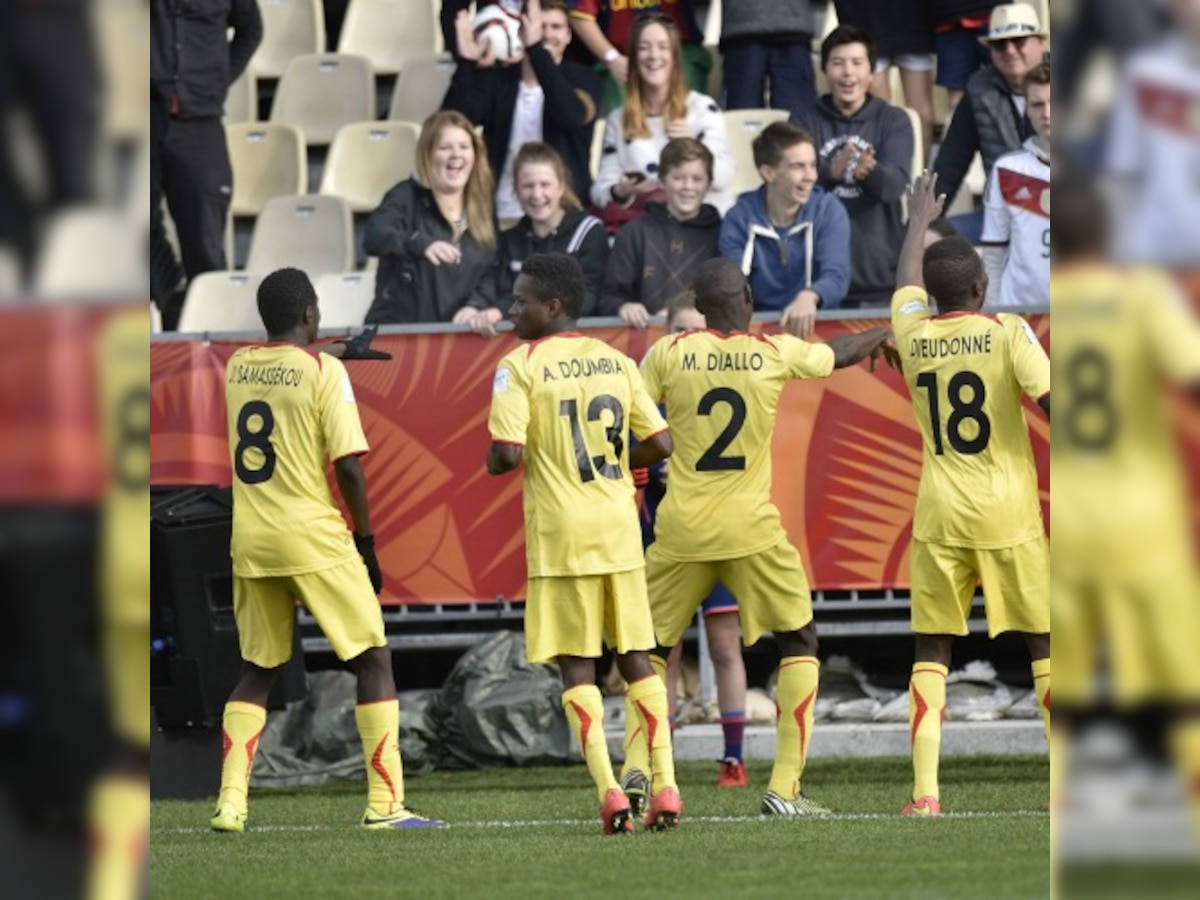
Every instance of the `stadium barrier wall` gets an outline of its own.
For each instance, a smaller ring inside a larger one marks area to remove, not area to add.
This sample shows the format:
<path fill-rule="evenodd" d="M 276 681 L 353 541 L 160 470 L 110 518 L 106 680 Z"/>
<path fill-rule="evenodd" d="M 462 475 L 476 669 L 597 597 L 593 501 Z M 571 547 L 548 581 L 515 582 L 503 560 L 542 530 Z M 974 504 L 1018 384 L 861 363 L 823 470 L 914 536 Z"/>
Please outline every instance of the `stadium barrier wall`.
<path fill-rule="evenodd" d="M 386 576 L 385 604 L 452 604 L 523 598 L 526 584 L 520 473 L 492 479 L 485 471 L 492 376 L 499 360 L 519 343 L 510 332 L 490 342 L 456 326 L 383 327 L 373 346 L 392 352 L 392 361 L 348 362 L 371 452 L 364 458 L 380 561 Z M 822 380 L 789 383 L 781 398 L 773 448 L 774 498 L 790 538 L 801 551 L 815 590 L 907 588 L 913 505 L 921 468 L 921 440 L 901 374 L 881 366 L 873 375 L 865 363 Z M 223 396 L 224 363 L 237 346 L 262 337 L 246 334 L 183 335 L 156 335 L 151 347 L 151 480 L 153 484 L 230 484 L 231 476 Z M 641 332 L 608 319 L 581 322 L 581 329 L 639 360 L 662 331 L 662 326 Z M 1047 524 L 1049 509 L 1049 422 L 1030 404 L 1028 416 Z M 816 331 L 820 340 L 886 323 L 875 312 L 822 316 Z M 1049 347 L 1049 314 L 1035 309 L 1027 317 L 1044 344 Z M 778 330 L 776 317 L 757 317 L 751 330 L 771 333 Z"/>

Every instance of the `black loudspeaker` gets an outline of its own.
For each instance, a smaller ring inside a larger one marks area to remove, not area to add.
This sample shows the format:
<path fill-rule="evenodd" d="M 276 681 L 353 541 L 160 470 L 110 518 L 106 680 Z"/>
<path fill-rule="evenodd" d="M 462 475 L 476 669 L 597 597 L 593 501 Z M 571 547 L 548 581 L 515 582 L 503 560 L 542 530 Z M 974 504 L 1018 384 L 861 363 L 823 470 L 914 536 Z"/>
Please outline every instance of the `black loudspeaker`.
<path fill-rule="evenodd" d="M 230 549 L 232 522 L 232 490 L 210 486 L 154 487 L 151 493 L 151 700 L 158 725 L 163 728 L 219 726 L 225 703 L 240 674 L 241 660 L 233 608 L 233 582 Z M 303 659 L 298 632 L 294 633 L 292 658 L 284 667 L 269 705 L 277 709 L 306 695 Z"/>

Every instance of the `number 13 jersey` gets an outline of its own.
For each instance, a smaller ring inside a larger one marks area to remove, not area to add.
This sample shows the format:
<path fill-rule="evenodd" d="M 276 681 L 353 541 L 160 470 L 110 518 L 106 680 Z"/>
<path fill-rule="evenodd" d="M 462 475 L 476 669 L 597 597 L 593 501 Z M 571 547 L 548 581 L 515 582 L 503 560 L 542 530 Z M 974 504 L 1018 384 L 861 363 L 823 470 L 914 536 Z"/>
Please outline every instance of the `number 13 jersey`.
<path fill-rule="evenodd" d="M 926 291 L 910 285 L 895 292 L 892 303 L 893 328 L 924 447 L 922 472 L 914 516 L 913 537 L 920 541 L 960 547 L 995 549 L 1015 546 L 1044 534 L 1036 469 L 1021 401 L 1022 391 L 1035 400 L 1050 392 L 1049 358 L 1032 330 L 1021 316 L 958 311 L 936 316 L 931 312 Z"/>
<path fill-rule="evenodd" d="M 602 341 L 567 331 L 519 347 L 502 358 L 494 377 L 489 429 L 494 442 L 524 446 L 524 498 L 528 575 L 532 577 L 600 575 L 633 570 L 644 566 L 640 526 L 634 499 L 635 491 L 628 463 L 630 431 L 642 440 L 666 430 L 667 424 L 647 394 L 635 362 Z"/>
<path fill-rule="evenodd" d="M 667 467 L 667 493 L 659 508 L 655 527 L 656 544 L 664 558 L 680 561 L 732 559 L 748 556 L 772 547 L 785 536 L 777 509 L 771 501 L 771 444 L 779 396 L 788 379 L 828 377 L 834 369 L 834 353 L 827 345 L 807 342 L 787 334 L 763 336 L 740 332 L 694 331 L 664 337 L 653 345 L 642 365 L 649 396 L 665 404 L 675 446 Z"/>
<path fill-rule="evenodd" d="M 339 359 L 289 343 L 274 343 L 237 349 L 226 364 L 225 391 L 234 501 L 232 548 L 234 574 L 245 577 L 267 577 L 315 572 L 358 557 L 349 529 L 332 495 L 326 472 L 326 461 L 363 453 L 368 450 L 350 380 Z"/>

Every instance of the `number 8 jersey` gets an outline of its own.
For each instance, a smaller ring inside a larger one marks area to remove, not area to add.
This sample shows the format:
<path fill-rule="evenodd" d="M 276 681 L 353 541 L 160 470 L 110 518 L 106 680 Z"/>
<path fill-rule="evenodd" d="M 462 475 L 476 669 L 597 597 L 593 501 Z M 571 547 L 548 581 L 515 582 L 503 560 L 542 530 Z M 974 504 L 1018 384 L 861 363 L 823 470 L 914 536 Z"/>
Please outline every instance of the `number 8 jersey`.
<path fill-rule="evenodd" d="M 763 336 L 740 332 L 695 331 L 663 337 L 653 345 L 642 365 L 649 396 L 665 404 L 676 450 L 668 463 L 667 491 L 656 518 L 656 544 L 664 557 L 678 562 L 741 558 L 769 549 L 785 537 L 778 510 L 771 501 L 771 442 L 779 396 L 787 380 L 827 377 L 834 369 L 834 353 L 827 345 L 807 342 L 788 334 Z"/>
<path fill-rule="evenodd" d="M 1011 547 L 1044 534 L 1036 469 L 1021 401 L 1022 392 L 1036 400 L 1050 391 L 1049 357 L 1025 320 L 1018 315 L 960 311 L 932 315 L 926 291 L 910 285 L 895 292 L 892 303 L 893 329 L 924 446 L 922 472 L 914 517 L 913 536 L 920 541 L 950 546 L 992 549 Z"/>
<path fill-rule="evenodd" d="M 351 383 L 340 359 L 286 342 L 238 348 L 227 362 L 225 391 L 234 498 L 232 549 L 234 574 L 244 577 L 266 577 L 314 572 L 358 557 L 352 536 L 334 500 L 326 473 L 327 461 L 368 451 Z"/>
<path fill-rule="evenodd" d="M 667 424 L 647 394 L 637 364 L 605 342 L 567 331 L 520 346 L 502 359 L 495 374 L 488 428 L 494 441 L 524 446 L 524 501 L 528 573 L 530 577 L 599 575 L 633 570 L 644 566 L 640 527 L 634 499 L 635 490 L 628 464 L 629 433 L 644 439 L 666 430 Z"/>

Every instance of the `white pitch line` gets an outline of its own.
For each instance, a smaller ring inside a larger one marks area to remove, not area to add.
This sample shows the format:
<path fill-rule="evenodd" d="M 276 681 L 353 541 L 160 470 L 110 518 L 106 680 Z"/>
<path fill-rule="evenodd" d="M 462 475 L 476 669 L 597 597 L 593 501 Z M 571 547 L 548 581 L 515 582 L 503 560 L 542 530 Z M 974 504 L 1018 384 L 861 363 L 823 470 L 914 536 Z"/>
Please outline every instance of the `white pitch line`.
<path fill-rule="evenodd" d="M 734 816 L 685 816 L 682 822 L 723 823 L 758 823 L 769 824 L 800 821 L 812 822 L 888 820 L 897 822 L 902 818 L 896 814 L 872 813 L 848 813 L 823 816 L 809 816 L 792 819 L 758 815 Z M 596 819 L 563 819 L 537 820 L 487 820 L 450 823 L 449 827 L 458 828 L 499 829 L 595 825 Z M 1019 811 L 999 812 L 976 812 L 945 813 L 940 818 L 953 820 L 990 819 L 1049 818 L 1049 813 L 1042 811 Z M 356 826 L 311 824 L 307 825 L 277 825 L 249 826 L 250 832 L 315 832 L 344 830 Z M 152 834 L 178 834 L 207 833 L 210 829 L 198 826 L 178 826 L 171 828 L 152 828 Z"/>

